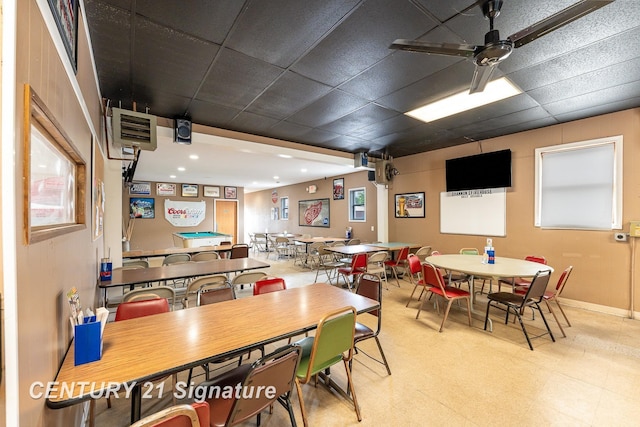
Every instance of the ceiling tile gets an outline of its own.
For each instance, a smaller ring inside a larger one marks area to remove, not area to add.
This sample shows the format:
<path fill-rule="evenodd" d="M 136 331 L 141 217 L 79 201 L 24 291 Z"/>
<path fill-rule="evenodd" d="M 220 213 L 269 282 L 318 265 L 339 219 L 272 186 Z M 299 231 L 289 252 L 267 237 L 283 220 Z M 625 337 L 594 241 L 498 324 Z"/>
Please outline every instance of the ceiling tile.
<path fill-rule="evenodd" d="M 339 90 L 333 90 L 333 91 L 287 119 L 288 121 L 312 127 L 318 127 L 338 119 L 366 105 L 367 101 Z"/>
<path fill-rule="evenodd" d="M 356 130 L 375 123 L 381 121 L 385 120 L 398 115 L 397 112 L 373 104 L 369 104 L 361 108 L 332 122 L 325 124 L 319 128 L 342 134 L 349 134 Z"/>

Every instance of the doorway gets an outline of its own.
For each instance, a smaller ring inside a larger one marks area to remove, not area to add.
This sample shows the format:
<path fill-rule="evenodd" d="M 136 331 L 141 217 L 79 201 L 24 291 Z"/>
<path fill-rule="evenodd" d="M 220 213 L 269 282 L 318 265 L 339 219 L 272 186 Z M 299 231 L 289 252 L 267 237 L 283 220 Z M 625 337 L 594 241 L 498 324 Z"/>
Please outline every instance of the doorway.
<path fill-rule="evenodd" d="M 224 200 L 214 199 L 214 231 L 227 234 L 233 235 L 232 243 L 234 244 L 238 242 L 238 200 Z"/>

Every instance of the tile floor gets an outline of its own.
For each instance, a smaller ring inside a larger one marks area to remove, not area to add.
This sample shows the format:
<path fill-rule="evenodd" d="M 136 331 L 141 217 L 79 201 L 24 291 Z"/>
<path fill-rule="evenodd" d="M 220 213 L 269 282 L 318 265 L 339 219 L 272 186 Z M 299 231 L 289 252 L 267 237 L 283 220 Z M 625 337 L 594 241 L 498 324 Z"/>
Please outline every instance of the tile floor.
<path fill-rule="evenodd" d="M 302 385 L 310 426 L 529 426 L 640 426 L 640 321 L 566 307 L 566 312 L 573 325 L 566 329 L 567 337 L 563 338 L 552 317 L 548 315 L 550 325 L 556 337 L 555 344 L 546 336 L 533 340 L 535 351 L 530 351 L 517 323 L 503 324 L 500 312 L 494 312 L 494 332 L 483 331 L 484 300 L 478 297 L 472 328 L 468 326 L 465 311 L 454 307 L 442 333 L 437 332 L 441 318 L 430 303 L 416 321 L 417 301 L 405 306 L 413 286 L 407 281 L 402 281 L 399 289 L 392 279 L 383 297 L 383 328 L 380 338 L 393 374 L 388 377 L 384 367 L 360 353 L 354 357 L 353 376 L 363 419 L 359 424 L 350 402 L 321 386 Z M 288 287 L 304 286 L 312 283 L 316 273 L 296 266 L 289 260 L 274 260 L 271 254 L 269 274 L 285 277 Z M 129 417 L 129 402 L 124 399 L 114 400 L 112 409 L 107 409 L 104 399 L 96 403 L 96 426 L 127 426 Z M 275 406 L 273 414 L 263 413 L 262 426 L 289 426 L 287 413 L 281 406 Z M 143 414 L 151 413 L 171 404 L 170 397 L 143 401 Z M 535 321 L 525 320 L 531 335 L 542 332 L 542 322 L 537 315 Z M 376 344 L 372 340 L 359 346 L 368 354 L 377 355 Z M 339 383 L 344 384 L 344 370 L 337 364 L 331 374 Z M 292 399 L 298 424 L 303 425 L 295 392 Z M 237 296 L 249 297 L 252 290 L 244 288 Z M 265 259 L 265 254 L 257 254 L 257 258 Z M 244 424 L 252 427 L 256 420 Z M 567 286 L 578 286 L 570 281 Z"/>

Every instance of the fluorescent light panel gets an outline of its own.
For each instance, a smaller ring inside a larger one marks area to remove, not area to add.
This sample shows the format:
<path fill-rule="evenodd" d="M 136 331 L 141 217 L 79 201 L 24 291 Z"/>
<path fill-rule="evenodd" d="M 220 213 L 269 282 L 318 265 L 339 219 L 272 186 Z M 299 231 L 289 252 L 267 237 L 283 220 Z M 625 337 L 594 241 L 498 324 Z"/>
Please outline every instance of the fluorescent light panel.
<path fill-rule="evenodd" d="M 469 90 L 458 93 L 410 111 L 405 114 L 427 123 L 501 100 L 522 93 L 522 91 L 509 81 L 505 76 L 488 83 L 483 91 L 469 95 Z"/>

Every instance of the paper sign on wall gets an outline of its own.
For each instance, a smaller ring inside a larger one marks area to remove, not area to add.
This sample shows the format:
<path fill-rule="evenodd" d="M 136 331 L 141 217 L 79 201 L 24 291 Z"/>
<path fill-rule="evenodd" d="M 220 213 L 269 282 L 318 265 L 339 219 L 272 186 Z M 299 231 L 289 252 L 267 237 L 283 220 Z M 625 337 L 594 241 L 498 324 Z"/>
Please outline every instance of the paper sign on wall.
<path fill-rule="evenodd" d="M 176 227 L 189 227 L 198 225 L 205 219 L 206 209 L 206 202 L 204 201 L 195 202 L 179 201 L 172 201 L 168 199 L 165 199 L 164 208 L 164 215 L 166 220 Z"/>

